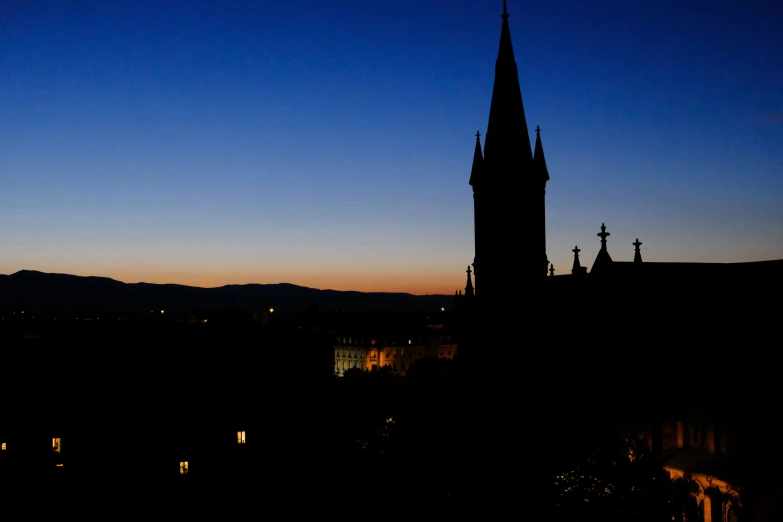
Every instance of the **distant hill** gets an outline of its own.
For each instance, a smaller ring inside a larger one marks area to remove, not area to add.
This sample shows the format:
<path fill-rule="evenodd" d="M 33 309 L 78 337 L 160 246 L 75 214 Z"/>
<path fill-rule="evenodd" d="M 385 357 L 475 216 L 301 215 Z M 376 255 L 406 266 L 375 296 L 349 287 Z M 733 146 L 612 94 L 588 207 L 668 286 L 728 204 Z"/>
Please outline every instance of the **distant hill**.
<path fill-rule="evenodd" d="M 306 311 L 314 302 L 323 311 L 338 309 L 370 311 L 417 311 L 438 310 L 442 307 L 451 308 L 454 296 L 440 295 L 417 296 L 404 293 L 369 293 L 350 291 L 320 290 L 286 283 L 266 284 L 229 285 L 216 288 L 204 288 L 170 284 L 126 283 L 103 277 L 88 277 L 23 270 L 10 275 L 0 275 L 0 309 L 9 307 L 36 310 L 74 310 L 85 309 L 128 311 L 171 309 L 217 310 L 229 308 L 248 309 L 263 309 L 272 307 L 280 311 Z"/>

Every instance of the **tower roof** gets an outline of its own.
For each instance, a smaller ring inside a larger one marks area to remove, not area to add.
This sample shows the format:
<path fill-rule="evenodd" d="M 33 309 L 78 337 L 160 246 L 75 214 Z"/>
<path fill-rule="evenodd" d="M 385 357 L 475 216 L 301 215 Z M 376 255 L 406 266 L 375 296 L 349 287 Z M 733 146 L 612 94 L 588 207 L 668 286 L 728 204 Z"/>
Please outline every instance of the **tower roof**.
<path fill-rule="evenodd" d="M 547 167 L 540 135 L 540 127 L 536 126 L 536 140 L 533 159 L 535 168 L 535 172 L 543 178 L 544 182 L 548 181 L 550 179 Z"/>
<path fill-rule="evenodd" d="M 474 290 L 472 282 L 471 274 L 472 272 L 470 266 L 468 266 L 466 271 L 467 275 L 467 279 L 465 291 L 465 295 L 468 296 L 473 296 L 474 294 Z"/>
<path fill-rule="evenodd" d="M 576 246 L 572 251 L 574 254 L 574 260 L 572 268 L 572 274 L 577 275 L 582 273 L 582 270 L 579 258 L 579 252 L 582 250 Z"/>
<path fill-rule="evenodd" d="M 474 150 L 474 155 L 472 168 L 469 183 L 471 186 L 475 186 L 479 181 L 481 177 L 481 173 L 483 166 L 483 155 L 481 147 L 480 136 L 480 132 L 477 131 L 476 136 L 476 142 Z"/>
<path fill-rule="evenodd" d="M 511 38 L 505 1 L 500 41 L 496 64 L 494 84 L 489 119 L 484 146 L 484 156 L 485 160 L 509 166 L 513 168 L 523 166 L 532 159 L 532 153 L 529 134 L 525 116 L 517 68 Z"/>
<path fill-rule="evenodd" d="M 601 232 L 596 235 L 601 238 L 601 247 L 593 264 L 591 272 L 601 271 L 614 262 L 608 252 L 607 245 L 607 237 L 611 234 L 606 231 L 605 223 L 602 223 Z"/>
<path fill-rule="evenodd" d="M 637 238 L 635 242 L 633 244 L 635 248 L 635 252 L 634 261 L 636 263 L 641 263 L 642 259 L 640 249 L 641 244 L 642 246 L 642 242 L 640 242 L 638 238 Z"/>

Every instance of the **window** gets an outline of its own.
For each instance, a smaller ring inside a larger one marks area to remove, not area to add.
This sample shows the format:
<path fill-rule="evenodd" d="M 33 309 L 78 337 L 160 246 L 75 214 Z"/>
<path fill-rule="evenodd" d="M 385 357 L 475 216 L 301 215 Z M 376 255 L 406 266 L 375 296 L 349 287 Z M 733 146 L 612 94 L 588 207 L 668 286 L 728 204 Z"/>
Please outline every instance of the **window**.
<path fill-rule="evenodd" d="M 189 469 L 188 468 L 188 461 L 182 461 L 184 462 L 180 462 L 180 475 L 184 475 L 188 474 Z"/>
<path fill-rule="evenodd" d="M 7 449 L 7 444 L 6 442 L 2 442 L 1 444 L 0 442 L 0 451 L 6 451 Z"/>
<path fill-rule="evenodd" d="M 246 440 L 245 431 L 238 431 L 238 443 L 241 444 L 245 444 Z"/>
<path fill-rule="evenodd" d="M 52 445 L 52 450 L 57 453 L 61 453 L 61 439 L 59 438 L 53 438 Z"/>

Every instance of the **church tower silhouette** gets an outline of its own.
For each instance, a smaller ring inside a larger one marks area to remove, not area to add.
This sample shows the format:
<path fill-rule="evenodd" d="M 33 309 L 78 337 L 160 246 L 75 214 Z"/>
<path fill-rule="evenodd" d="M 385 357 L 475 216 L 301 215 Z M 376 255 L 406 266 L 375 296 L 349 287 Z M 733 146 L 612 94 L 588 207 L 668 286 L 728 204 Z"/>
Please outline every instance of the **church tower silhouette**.
<path fill-rule="evenodd" d="M 501 32 L 488 125 L 482 150 L 480 133 L 477 132 L 472 169 L 469 184 L 473 187 L 475 241 L 474 282 L 477 301 L 484 310 L 490 311 L 499 307 L 512 289 L 529 289 L 547 276 L 549 263 L 546 252 L 545 189 L 549 177 L 538 127 L 534 154 L 530 141 L 508 21 L 509 16 L 504 0 Z"/>

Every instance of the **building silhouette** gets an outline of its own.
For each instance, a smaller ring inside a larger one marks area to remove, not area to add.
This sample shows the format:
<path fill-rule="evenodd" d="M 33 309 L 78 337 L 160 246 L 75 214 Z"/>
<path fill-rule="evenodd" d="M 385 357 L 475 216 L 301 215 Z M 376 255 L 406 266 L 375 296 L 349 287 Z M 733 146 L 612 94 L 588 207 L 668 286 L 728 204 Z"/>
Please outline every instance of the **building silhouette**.
<path fill-rule="evenodd" d="M 639 238 L 627 242 L 629 261 L 617 261 L 610 253 L 610 228 L 601 223 L 595 256 L 589 271 L 579 256 L 583 249 L 574 245 L 572 271 L 557 275 L 548 260 L 546 238 L 545 189 L 549 178 L 539 126 L 535 127 L 535 145 L 531 147 L 506 8 L 504 1 L 500 41 L 484 146 L 477 131 L 469 183 L 473 189 L 475 230 L 475 285 L 467 284 L 465 294 L 475 292 L 475 306 L 460 338 L 458 358 L 475 371 L 496 359 L 501 349 L 505 364 L 476 391 L 477 401 L 499 418 L 519 409 L 520 401 L 533 395 L 536 404 L 524 406 L 528 419 L 542 418 L 555 410 L 561 416 L 597 406 L 584 398 L 585 390 L 611 414 L 620 430 L 644 435 L 673 479 L 685 481 L 693 493 L 694 511 L 687 520 L 733 521 L 766 516 L 783 495 L 783 482 L 775 476 L 760 482 L 749 463 L 782 462 L 783 452 L 758 441 L 779 436 L 780 414 L 755 418 L 752 427 L 742 426 L 742 417 L 764 407 L 764 397 L 772 397 L 771 374 L 757 367 L 767 341 L 777 335 L 774 326 L 783 312 L 779 296 L 783 290 L 783 260 L 737 263 L 644 262 Z M 522 450 L 507 449 L 496 457 L 520 466 L 529 465 Z M 537 370 L 559 393 L 543 394 L 529 379 Z M 511 430 L 513 425 L 489 418 L 497 431 Z M 517 342 L 509 344 L 509 330 L 518 333 Z M 565 421 L 553 430 L 574 428 Z M 503 483 L 491 486 L 501 492 Z"/>
<path fill-rule="evenodd" d="M 473 162 L 469 182 L 473 189 L 475 229 L 475 256 L 474 263 L 476 295 L 484 301 L 484 308 L 491 308 L 503 300 L 510 280 L 519 280 L 526 286 L 538 283 L 540 278 L 547 275 L 549 267 L 546 249 L 545 214 L 545 188 L 549 178 L 538 126 L 535 149 L 531 149 L 530 140 L 511 37 L 505 1 L 488 123 L 482 151 L 480 135 L 477 131 Z M 529 239 L 520 240 L 516 237 L 522 230 L 531 231 Z"/>

